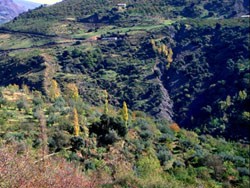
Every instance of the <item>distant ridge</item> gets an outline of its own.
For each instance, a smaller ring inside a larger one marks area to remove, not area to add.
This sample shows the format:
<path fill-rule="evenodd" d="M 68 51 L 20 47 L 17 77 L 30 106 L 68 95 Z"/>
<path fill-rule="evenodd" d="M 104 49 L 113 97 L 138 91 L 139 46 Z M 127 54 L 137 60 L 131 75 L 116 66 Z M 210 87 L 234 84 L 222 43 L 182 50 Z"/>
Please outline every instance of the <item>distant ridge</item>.
<path fill-rule="evenodd" d="M 0 0 L 0 24 L 3 23 L 7 22 L 11 20 L 17 16 L 21 13 L 25 11 L 26 10 L 22 7 L 18 5 L 11 0 Z"/>
<path fill-rule="evenodd" d="M 25 9 L 26 11 L 30 9 L 33 9 L 41 5 L 40 3 L 31 2 L 23 0 L 14 0 L 14 2 Z"/>

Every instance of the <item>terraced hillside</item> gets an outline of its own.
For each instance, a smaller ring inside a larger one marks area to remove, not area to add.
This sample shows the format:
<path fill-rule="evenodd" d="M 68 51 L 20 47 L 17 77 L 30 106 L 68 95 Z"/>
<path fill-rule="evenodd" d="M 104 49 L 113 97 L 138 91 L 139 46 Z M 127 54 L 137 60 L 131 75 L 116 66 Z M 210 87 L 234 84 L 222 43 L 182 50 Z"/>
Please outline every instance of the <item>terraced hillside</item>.
<path fill-rule="evenodd" d="M 249 5 L 244 1 L 228 1 L 219 3 L 214 1 L 195 2 L 191 3 L 180 1 L 124 1 L 126 8 L 117 7 L 118 1 L 64 1 L 52 6 L 42 7 L 24 14 L 13 21 L 3 26 L 0 37 L 1 51 L 0 65 L 2 78 L 1 85 L 7 85 L 14 82 L 20 85 L 24 83 L 45 93 L 44 82 L 48 77 L 47 70 L 52 70 L 49 76 L 57 80 L 63 88 L 66 83 L 75 82 L 79 87 L 80 93 L 88 102 L 96 105 L 100 103 L 98 96 L 101 90 L 106 89 L 110 94 L 110 100 L 113 105 L 118 106 L 125 100 L 132 110 L 142 110 L 155 117 L 177 121 L 181 126 L 216 135 L 223 135 L 230 138 L 247 140 L 250 136 L 245 133 L 250 129 L 247 125 L 249 121 L 249 108 L 247 104 L 250 96 L 244 94 L 249 92 L 248 82 L 249 74 L 248 40 L 249 26 L 248 18 L 237 18 L 246 13 Z M 207 13 L 192 16 L 196 19 L 190 19 L 191 13 L 186 14 L 189 6 L 197 6 Z M 211 8 L 216 6 L 221 8 Z M 163 11 L 168 9 L 172 11 Z"/>
<path fill-rule="evenodd" d="M 153 24 L 156 20 L 163 19 L 190 18 L 226 18 L 239 17 L 242 15 L 249 13 L 249 2 L 246 0 L 234 0 L 212 1 L 213 0 L 205 1 L 196 0 L 194 1 L 184 1 L 180 0 L 176 1 L 168 0 L 146 0 L 126 0 L 122 1 L 127 7 L 124 9 L 117 6 L 121 1 L 114 0 L 110 1 L 106 0 L 101 1 L 83 0 L 80 1 L 76 0 L 66 0 L 52 6 L 41 7 L 22 15 L 18 18 L 4 26 L 4 28 L 14 30 L 53 34 L 56 32 L 52 29 L 56 26 L 60 25 L 66 21 L 64 20 L 79 21 L 93 15 L 95 21 L 102 22 L 116 22 L 117 26 L 123 26 L 127 23 L 131 24 L 132 22 L 138 23 L 152 20 L 151 21 Z M 72 25 L 76 23 L 74 22 L 70 24 Z"/>

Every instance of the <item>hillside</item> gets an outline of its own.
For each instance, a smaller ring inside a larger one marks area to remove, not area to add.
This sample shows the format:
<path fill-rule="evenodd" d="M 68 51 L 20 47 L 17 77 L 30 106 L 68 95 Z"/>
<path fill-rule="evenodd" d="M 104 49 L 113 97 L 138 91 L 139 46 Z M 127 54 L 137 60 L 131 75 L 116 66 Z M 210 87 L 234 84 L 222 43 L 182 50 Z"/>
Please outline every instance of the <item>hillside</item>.
<path fill-rule="evenodd" d="M 114 109 L 109 103 L 107 92 L 103 91 L 100 100 L 103 101 L 100 107 L 89 105 L 88 101 L 79 97 L 78 89 L 74 83 L 68 83 L 65 87 L 65 92 L 60 91 L 55 80 L 51 80 L 49 98 L 36 91 L 32 91 L 24 84 L 21 89 L 16 85 L 11 85 L 0 90 L 0 145 L 0 154 L 1 158 L 0 169 L 0 187 L 38 187 L 42 186 L 46 188 L 53 187 L 72 188 L 79 187 L 114 187 L 163 188 L 170 187 L 174 188 L 185 187 L 191 188 L 202 186 L 206 188 L 213 187 L 219 188 L 226 187 L 235 187 L 244 188 L 249 186 L 249 145 L 232 142 L 228 142 L 221 138 L 216 139 L 208 135 L 198 135 L 193 132 L 182 129 L 175 123 L 171 123 L 165 120 L 156 120 L 149 117 L 144 112 L 134 111 L 126 108 L 126 104 L 120 105 L 124 107 Z"/>
<path fill-rule="evenodd" d="M 156 1 L 147 3 L 127 1 L 126 8 L 119 8 L 116 1 L 107 1 L 92 3 L 88 1 L 64 1 L 53 6 L 41 7 L 23 14 L 13 21 L 4 25 L 0 38 L 2 55 L 0 59 L 1 77 L 1 85 L 25 83 L 31 87 L 45 92 L 43 80 L 47 69 L 52 69 L 51 77 L 59 81 L 62 86 L 70 81 L 76 82 L 80 89 L 80 94 L 93 104 L 97 106 L 100 102 L 97 97 L 100 90 L 107 89 L 110 93 L 112 105 L 116 106 L 123 101 L 127 102 L 130 108 L 134 110 L 141 110 L 155 117 L 176 121 L 183 127 L 194 129 L 199 132 L 221 135 L 231 139 L 249 140 L 249 108 L 247 104 L 249 100 L 249 68 L 248 64 L 249 40 L 249 23 L 248 18 L 237 18 L 241 15 L 246 13 L 246 9 L 249 5 L 245 2 L 237 1 L 237 5 L 232 1 L 228 1 L 217 9 L 207 8 L 215 3 L 208 1 L 195 5 L 218 13 L 206 15 L 197 14 L 193 20 L 180 14 L 190 5 L 186 3 Z M 174 12 L 179 11 L 178 15 L 161 11 L 159 7 L 171 8 Z M 236 13 L 232 15 L 229 11 L 224 12 L 224 8 Z"/>
<path fill-rule="evenodd" d="M 126 3 L 126 8 L 122 9 L 117 6 L 121 1 L 115 0 L 110 1 L 106 0 L 102 1 L 84 0 L 66 0 L 52 6 L 40 7 L 33 11 L 28 12 L 22 15 L 16 20 L 4 26 L 4 28 L 13 30 L 35 32 L 50 34 L 55 34 L 54 26 L 62 24 L 69 23 L 65 21 L 85 21 L 88 17 L 95 18 L 93 22 L 104 22 L 113 23 L 114 25 L 123 27 L 129 24 L 139 24 L 145 22 L 155 23 L 156 20 L 163 19 L 203 18 L 230 18 L 239 17 L 242 15 L 249 14 L 249 2 L 246 0 L 224 0 L 219 2 L 210 0 L 208 1 L 202 1 L 198 0 L 192 1 L 152 0 L 135 0 L 126 0 L 121 2 Z M 68 24 L 77 24 L 72 22 Z"/>
<path fill-rule="evenodd" d="M 21 13 L 25 11 L 24 8 L 18 5 L 11 0 L 0 0 L 0 24 L 7 22 L 11 20 L 17 16 Z"/>
<path fill-rule="evenodd" d="M 174 38 L 173 50 L 176 55 L 172 64 L 164 73 L 163 78 L 164 83 L 174 103 L 175 120 L 181 125 L 187 128 L 194 128 L 201 127 L 201 130 L 214 134 L 228 136 L 235 139 L 239 139 L 244 137 L 249 139 L 249 128 L 248 124 L 249 120 L 247 113 L 250 110 L 249 105 L 249 57 L 249 24 L 248 20 L 237 20 L 224 20 L 219 22 L 207 21 L 188 21 L 178 26 L 180 29 Z"/>
<path fill-rule="evenodd" d="M 21 84 L 25 83 L 32 87 L 43 91 L 43 78 L 45 69 L 44 62 L 50 63 L 48 68 L 54 67 L 53 77 L 63 84 L 72 81 L 76 82 L 80 89 L 80 93 L 91 103 L 96 105 L 100 102 L 97 98 L 99 90 L 107 89 L 111 96 L 111 103 L 115 106 L 125 100 L 131 109 L 144 111 L 156 117 L 172 119 L 178 122 L 181 126 L 216 135 L 223 135 L 228 138 L 249 140 L 248 129 L 249 95 L 239 97 L 244 93 L 249 93 L 249 69 L 248 44 L 249 22 L 246 18 L 235 19 L 215 20 L 199 21 L 189 20 L 172 23 L 167 21 L 154 26 L 137 26 L 124 28 L 106 25 L 100 26 L 92 31 L 91 25 L 85 24 L 91 30 L 81 34 L 75 34 L 75 39 L 52 36 L 48 36 L 20 33 L 2 33 L 2 53 L 6 55 L 0 59 L 1 77 L 1 85 L 7 85 L 11 83 Z M 167 58 L 157 51 L 164 46 L 173 51 L 173 62 L 169 63 Z M 115 41 L 96 40 L 96 36 L 121 38 Z M 152 38 L 156 43 L 153 49 L 151 42 Z M 51 57 L 46 60 L 44 54 Z M 226 100 L 231 100 L 225 105 Z M 74 33 L 74 27 L 71 28 Z"/>
<path fill-rule="evenodd" d="M 52 6 L 42 6 L 24 13 L 0 27 L 0 187 L 9 188 L 15 187 L 76 188 L 184 188 L 244 188 L 249 187 L 250 99 L 249 35 L 250 31 L 249 15 L 249 2 L 245 0 L 200 1 L 166 0 L 126 0 L 122 1 L 94 0 L 65 0 Z"/>

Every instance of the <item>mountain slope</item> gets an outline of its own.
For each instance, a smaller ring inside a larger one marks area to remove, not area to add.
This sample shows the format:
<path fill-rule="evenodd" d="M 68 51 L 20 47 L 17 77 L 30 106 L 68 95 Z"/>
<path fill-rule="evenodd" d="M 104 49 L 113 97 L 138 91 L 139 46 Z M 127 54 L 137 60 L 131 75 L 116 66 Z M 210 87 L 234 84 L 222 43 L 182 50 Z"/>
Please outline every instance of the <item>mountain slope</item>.
<path fill-rule="evenodd" d="M 21 84 L 25 83 L 34 89 L 38 89 L 46 93 L 44 83 L 48 76 L 47 71 L 51 70 L 50 76 L 58 81 L 63 89 L 68 82 L 76 82 L 81 95 L 89 102 L 96 105 L 100 104 L 100 94 L 102 90 L 107 90 L 110 95 L 109 102 L 116 107 L 125 100 L 132 111 L 141 110 L 157 118 L 165 118 L 170 121 L 174 120 L 183 127 L 195 129 L 196 131 L 219 135 L 232 139 L 241 139 L 248 140 L 249 107 L 246 105 L 249 101 L 249 65 L 248 49 L 249 22 L 248 18 L 238 18 L 241 14 L 245 14 L 247 5 L 245 1 L 227 1 L 223 2 L 207 1 L 200 3 L 196 1 L 192 4 L 188 2 L 178 1 L 127 1 L 127 9 L 118 9 L 116 3 L 119 1 L 71 1 L 62 2 L 48 7 L 41 7 L 23 14 L 12 22 L 3 26 L 0 36 L 1 47 L 0 70 L 1 77 L 0 84 L 5 86 L 11 83 Z M 196 6 L 207 11 L 206 14 L 192 14 L 188 8 Z M 168 8 L 172 10 L 168 12 L 163 11 Z"/>
<path fill-rule="evenodd" d="M 116 6 L 122 1 L 94 0 L 66 0 L 53 6 L 42 6 L 21 15 L 0 28 L 0 170 L 0 187 L 62 187 L 73 188 L 81 186 L 92 187 L 183 188 L 205 187 L 224 188 L 229 187 L 242 188 L 249 187 L 250 99 L 249 35 L 250 31 L 249 19 L 240 15 L 248 14 L 249 2 L 244 0 L 201 1 L 167 0 L 124 0 L 126 8 Z M 64 159 L 73 164 L 68 166 Z"/>
<path fill-rule="evenodd" d="M 24 7 L 25 11 L 29 10 L 30 9 L 31 10 L 41 5 L 41 4 L 28 1 L 22 0 L 14 0 L 15 3 L 22 7 Z"/>
<path fill-rule="evenodd" d="M 124 25 L 127 20 L 134 20 L 138 25 L 138 21 L 144 22 L 153 18 L 173 19 L 174 18 L 225 18 L 240 17 L 241 15 L 249 13 L 249 4 L 244 0 L 225 0 L 218 2 L 210 0 L 208 1 L 201 1 L 197 0 L 193 1 L 184 1 L 180 0 L 176 1 L 170 0 L 158 0 L 154 1 L 150 0 L 144 1 L 146 0 L 126 0 L 122 2 L 127 4 L 125 11 L 119 11 L 117 4 L 121 2 L 117 0 L 110 1 L 106 0 L 102 1 L 82 0 L 66 0 L 51 6 L 39 8 L 31 12 L 25 13 L 13 22 L 4 27 L 11 30 L 28 31 L 32 31 L 41 33 L 54 34 L 53 28 L 56 23 L 69 18 L 79 21 L 93 15 L 97 16 L 100 18 L 111 20 L 112 17 L 117 20 L 116 25 Z M 27 27 L 23 27 L 24 23 L 29 23 Z"/>
<path fill-rule="evenodd" d="M 214 134 L 229 136 L 237 139 L 245 137 L 249 139 L 249 118 L 247 114 L 250 110 L 248 104 L 250 100 L 248 93 L 250 92 L 249 81 L 249 24 L 248 19 L 242 19 L 240 20 L 226 20 L 219 22 L 208 21 L 186 22 L 178 26 L 180 29 L 174 38 L 175 44 L 174 50 L 176 54 L 174 62 L 170 68 L 164 74 L 164 83 L 174 103 L 174 108 L 176 121 L 183 127 L 192 128 L 199 128 L 203 131 Z M 243 93 L 248 94 L 243 97 Z"/>
<path fill-rule="evenodd" d="M 42 95 L 37 91 L 31 91 L 24 84 L 20 90 L 16 84 L 4 88 L 0 86 L 0 148 L 1 166 L 0 177 L 3 177 L 0 186 L 5 188 L 22 186 L 34 188 L 41 186 L 45 188 L 56 187 L 74 188 L 91 187 L 119 187 L 124 188 L 128 187 L 149 188 L 155 187 L 160 188 L 170 187 L 175 188 L 185 187 L 192 188 L 202 186 L 207 188 L 212 187 L 221 188 L 225 187 L 246 188 L 249 184 L 249 145 L 230 141 L 220 138 L 214 138 L 209 135 L 198 135 L 194 132 L 179 128 L 177 124 L 171 124 L 167 121 L 153 119 L 141 112 L 131 112 L 128 108 L 127 121 L 123 117 L 125 111 L 120 108 L 115 110 L 111 105 L 91 106 L 88 101 L 78 95 L 77 88 L 74 83 L 68 83 L 67 90 L 57 92 L 56 96 L 51 89 L 51 93 L 55 98 Z M 101 100 L 104 101 L 107 96 L 102 96 Z M 57 89 L 55 85 L 50 88 Z"/>

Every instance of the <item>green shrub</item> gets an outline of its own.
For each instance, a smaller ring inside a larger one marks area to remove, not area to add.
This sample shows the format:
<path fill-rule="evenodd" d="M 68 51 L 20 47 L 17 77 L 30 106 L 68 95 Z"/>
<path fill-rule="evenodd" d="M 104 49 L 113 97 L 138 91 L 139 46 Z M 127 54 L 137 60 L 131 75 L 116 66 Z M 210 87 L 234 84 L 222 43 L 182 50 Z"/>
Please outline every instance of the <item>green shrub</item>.
<path fill-rule="evenodd" d="M 78 136 L 79 137 L 73 137 L 70 139 L 71 147 L 72 145 L 72 150 L 75 151 L 81 149 L 83 146 L 84 148 L 85 142 L 83 139 L 84 138 L 82 138 Z"/>

